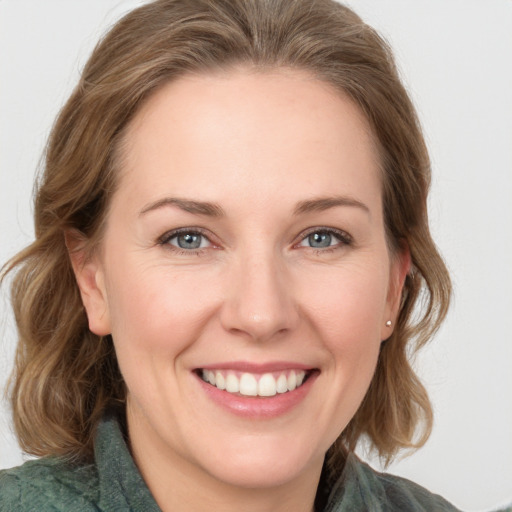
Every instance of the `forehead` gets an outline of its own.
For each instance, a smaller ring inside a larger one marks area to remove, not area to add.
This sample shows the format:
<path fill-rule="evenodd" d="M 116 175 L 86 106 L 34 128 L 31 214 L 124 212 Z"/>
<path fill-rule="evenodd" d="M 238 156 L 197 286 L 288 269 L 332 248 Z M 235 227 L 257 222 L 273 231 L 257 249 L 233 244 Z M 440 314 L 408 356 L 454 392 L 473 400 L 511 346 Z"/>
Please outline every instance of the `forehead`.
<path fill-rule="evenodd" d="M 191 185 L 197 193 L 214 193 L 215 185 L 223 186 L 225 195 L 245 192 L 267 194 L 277 188 L 304 194 L 307 190 L 324 194 L 331 188 L 342 194 L 345 188 L 369 189 L 379 180 L 378 159 L 370 128 L 360 109 L 344 93 L 304 72 L 286 69 L 261 72 L 248 69 L 238 69 L 227 72 L 186 76 L 164 85 L 145 103 L 129 126 L 124 140 L 120 182 L 129 185 L 139 194 L 156 194 L 155 183 L 160 183 L 163 189 L 171 187 L 174 194 L 189 196 Z M 317 185 L 323 190 L 314 190 Z"/>

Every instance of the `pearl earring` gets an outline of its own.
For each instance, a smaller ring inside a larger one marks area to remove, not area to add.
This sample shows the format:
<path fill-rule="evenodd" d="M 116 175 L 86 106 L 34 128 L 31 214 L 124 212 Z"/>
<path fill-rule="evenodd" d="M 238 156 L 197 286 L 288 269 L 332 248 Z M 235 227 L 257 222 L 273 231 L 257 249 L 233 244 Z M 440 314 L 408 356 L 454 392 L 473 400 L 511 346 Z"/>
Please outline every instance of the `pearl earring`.
<path fill-rule="evenodd" d="M 392 323 L 392 321 L 390 320 L 388 320 L 385 325 L 388 327 L 391 327 Z"/>

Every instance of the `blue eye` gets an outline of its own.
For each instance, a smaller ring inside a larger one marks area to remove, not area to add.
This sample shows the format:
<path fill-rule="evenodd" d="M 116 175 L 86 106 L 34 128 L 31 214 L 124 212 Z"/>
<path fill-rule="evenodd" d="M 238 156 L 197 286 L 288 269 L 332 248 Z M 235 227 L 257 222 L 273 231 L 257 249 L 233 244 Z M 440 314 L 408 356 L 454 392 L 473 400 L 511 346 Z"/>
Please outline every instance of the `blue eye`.
<path fill-rule="evenodd" d="M 307 238 L 310 247 L 317 248 L 323 248 L 328 247 L 332 245 L 333 236 L 329 233 L 325 232 L 318 232 L 316 233 L 310 234 Z"/>
<path fill-rule="evenodd" d="M 311 232 L 302 239 L 299 245 L 303 247 L 308 247 L 316 249 L 325 249 L 330 247 L 333 248 L 342 245 L 348 245 L 351 243 L 351 239 L 349 235 L 342 232 L 324 229 Z"/>
<path fill-rule="evenodd" d="M 191 251 L 201 249 L 210 246 L 210 241 L 202 234 L 198 232 L 194 231 L 182 231 L 177 233 L 171 234 L 161 241 L 164 243 L 166 243 L 183 250 L 189 250 Z"/>

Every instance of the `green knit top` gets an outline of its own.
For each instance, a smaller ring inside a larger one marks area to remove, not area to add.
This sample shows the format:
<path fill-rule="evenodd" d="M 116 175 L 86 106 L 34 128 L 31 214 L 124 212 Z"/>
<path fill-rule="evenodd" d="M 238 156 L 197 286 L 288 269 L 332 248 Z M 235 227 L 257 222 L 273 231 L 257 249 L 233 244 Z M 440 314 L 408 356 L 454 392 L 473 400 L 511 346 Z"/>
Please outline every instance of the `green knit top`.
<path fill-rule="evenodd" d="M 17 468 L 0 471 L 0 512 L 99 512 L 119 512 L 124 511 L 159 512 L 160 508 L 156 503 L 131 457 L 119 424 L 113 416 L 106 416 L 99 425 L 95 440 L 95 459 L 92 465 L 74 465 L 55 457 L 47 457 L 30 461 Z M 457 509 L 442 498 L 405 479 L 377 472 L 351 454 L 347 459 L 342 473 L 331 489 L 326 490 L 322 512 L 395 512 L 456 511 Z"/>

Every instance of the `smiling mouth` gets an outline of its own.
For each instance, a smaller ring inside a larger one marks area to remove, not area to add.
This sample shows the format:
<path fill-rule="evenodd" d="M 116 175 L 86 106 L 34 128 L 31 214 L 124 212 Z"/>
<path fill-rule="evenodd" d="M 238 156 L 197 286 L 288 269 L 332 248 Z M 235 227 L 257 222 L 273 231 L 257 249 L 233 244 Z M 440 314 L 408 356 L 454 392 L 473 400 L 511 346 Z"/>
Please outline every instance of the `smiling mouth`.
<path fill-rule="evenodd" d="M 235 395 L 249 397 L 272 397 L 279 394 L 285 394 L 301 387 L 307 380 L 314 370 L 289 370 L 277 372 L 271 372 L 260 374 L 245 372 L 238 372 L 222 370 L 198 369 L 197 373 L 203 381 L 219 389 Z"/>

